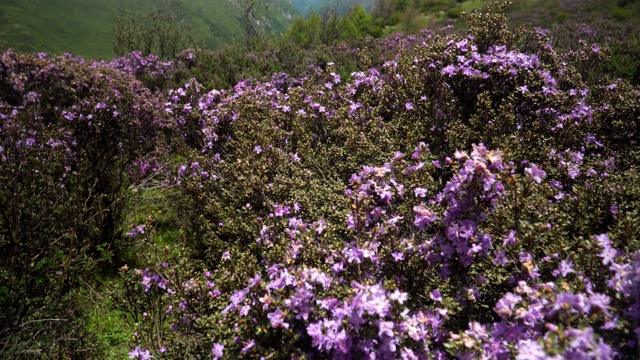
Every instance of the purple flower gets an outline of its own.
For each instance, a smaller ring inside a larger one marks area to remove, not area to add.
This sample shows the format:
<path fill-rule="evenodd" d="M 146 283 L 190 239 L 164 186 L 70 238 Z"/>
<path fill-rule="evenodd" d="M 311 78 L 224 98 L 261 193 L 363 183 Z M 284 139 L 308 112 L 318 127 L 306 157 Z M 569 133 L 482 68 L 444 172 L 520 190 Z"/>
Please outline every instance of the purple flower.
<path fill-rule="evenodd" d="M 394 327 L 394 323 L 390 321 L 384 321 L 378 320 L 377 323 L 379 331 L 378 332 L 378 336 L 381 337 L 385 335 L 389 337 L 393 337 L 394 335 L 393 331 Z"/>
<path fill-rule="evenodd" d="M 594 235 L 594 239 L 599 246 L 604 248 L 611 247 L 612 243 L 608 235 L 606 234 L 601 234 L 599 235 Z"/>
<path fill-rule="evenodd" d="M 598 256 L 602 258 L 602 261 L 603 265 L 613 264 L 617 255 L 617 250 L 611 247 L 604 247 Z"/>
<path fill-rule="evenodd" d="M 539 169 L 537 165 L 532 163 L 530 167 L 525 169 L 525 174 L 527 174 L 528 179 L 539 184 L 546 176 L 546 172 L 540 169 Z"/>
<path fill-rule="evenodd" d="M 573 268 L 573 263 L 569 260 L 562 260 L 559 265 L 558 269 L 553 271 L 552 275 L 557 276 L 560 274 L 564 277 L 565 277 L 570 273 L 575 273 L 574 266 Z"/>
<path fill-rule="evenodd" d="M 249 313 L 251 307 L 248 305 L 246 305 L 242 307 L 239 312 L 239 315 L 244 317 L 245 316 Z"/>
<path fill-rule="evenodd" d="M 442 73 L 445 75 L 451 76 L 456 74 L 457 70 L 453 65 L 449 65 L 442 69 Z"/>
<path fill-rule="evenodd" d="M 274 206 L 275 208 L 274 212 L 275 216 L 280 217 L 290 214 L 290 207 L 288 206 L 283 206 L 279 204 L 275 204 Z"/>
<path fill-rule="evenodd" d="M 360 249 L 355 247 L 349 246 L 349 247 L 344 248 L 343 253 L 347 261 L 350 263 L 356 262 L 357 264 L 361 263 L 362 260 L 364 256 L 363 251 Z"/>
<path fill-rule="evenodd" d="M 414 225 L 418 227 L 421 231 L 427 226 L 433 223 L 439 219 L 437 215 L 432 211 L 426 208 L 422 205 L 414 206 L 413 209 L 416 213 L 416 216 L 414 221 Z"/>
<path fill-rule="evenodd" d="M 504 238 L 503 245 L 505 246 L 509 244 L 515 244 L 516 240 L 516 234 L 515 230 L 510 230 L 509 234 Z"/>
<path fill-rule="evenodd" d="M 268 314 L 267 313 L 267 317 L 270 321 L 273 328 L 284 327 L 282 328 L 287 329 L 289 328 L 289 324 L 284 322 L 284 319 L 286 314 L 281 311 L 279 307 L 275 310 L 275 311 Z"/>
<path fill-rule="evenodd" d="M 517 345 L 518 353 L 516 360 L 546 360 L 550 358 L 547 355 L 540 344 L 534 339 L 528 339 L 526 340 L 520 340 Z"/>
<path fill-rule="evenodd" d="M 244 343 L 244 346 L 241 351 L 242 354 L 246 354 L 250 348 L 251 349 L 255 344 L 255 339 L 254 341 L 253 339 L 249 341 Z"/>
<path fill-rule="evenodd" d="M 434 289 L 436 290 L 431 291 L 429 295 L 429 297 L 433 300 L 438 302 L 442 302 L 442 296 L 438 289 Z"/>
<path fill-rule="evenodd" d="M 575 349 L 586 349 L 590 347 L 590 345 L 594 343 L 594 337 L 593 339 L 594 333 L 593 328 L 589 327 L 583 329 L 570 329 L 564 332 L 566 337 L 571 339 L 570 346 Z"/>
<path fill-rule="evenodd" d="M 419 358 L 419 357 L 415 355 L 415 354 L 412 350 L 407 348 L 403 348 L 401 352 L 401 359 L 404 360 L 418 360 Z"/>
<path fill-rule="evenodd" d="M 153 358 L 154 357 L 150 354 L 149 350 L 142 350 L 139 346 L 135 346 L 137 347 L 133 350 L 129 352 L 129 358 L 131 359 L 148 360 Z"/>
<path fill-rule="evenodd" d="M 587 302 L 587 306 L 592 310 L 599 310 L 607 317 L 611 316 L 608 311 L 609 305 L 611 300 L 609 296 L 602 294 L 598 293 L 594 293 L 588 298 Z"/>
<path fill-rule="evenodd" d="M 580 174 L 580 170 L 577 164 L 572 164 L 572 165 L 568 167 L 568 176 L 572 179 L 576 179 Z"/>
<path fill-rule="evenodd" d="M 392 256 L 396 262 L 404 260 L 404 253 L 402 252 L 394 252 L 393 251 Z"/>
<path fill-rule="evenodd" d="M 494 251 L 494 255 L 495 257 L 493 261 L 494 265 L 503 266 L 507 265 L 509 262 L 508 258 L 506 256 L 506 251 L 503 249 L 499 250 L 498 252 L 498 250 Z"/>
<path fill-rule="evenodd" d="M 509 292 L 504 295 L 496 304 L 494 311 L 498 314 L 505 319 L 509 317 L 513 314 L 515 305 L 519 304 L 523 300 L 522 297 Z"/>
<path fill-rule="evenodd" d="M 224 345 L 223 345 L 219 343 L 214 343 L 211 351 L 213 356 L 213 359 L 216 360 L 220 359 L 223 355 L 224 351 Z"/>
<path fill-rule="evenodd" d="M 394 292 L 389 295 L 389 298 L 392 300 L 396 301 L 400 304 L 402 304 L 408 300 L 408 294 L 397 289 Z"/>
<path fill-rule="evenodd" d="M 552 315 L 561 310 L 563 310 L 569 313 L 584 313 L 585 307 L 584 297 L 580 294 L 566 293 L 560 293 L 556 295 L 556 299 L 551 308 L 548 315 Z"/>
<path fill-rule="evenodd" d="M 338 273 L 342 272 L 344 269 L 344 263 L 342 262 L 336 262 L 331 268 L 332 271 L 337 274 Z"/>
<path fill-rule="evenodd" d="M 414 193 L 416 197 L 422 197 L 422 198 L 426 197 L 427 191 L 427 189 L 419 187 L 414 189 Z"/>
<path fill-rule="evenodd" d="M 238 305 L 244 300 L 246 293 L 247 295 L 247 290 L 237 290 L 239 291 L 235 291 L 230 297 L 230 299 L 233 305 Z"/>
<path fill-rule="evenodd" d="M 136 226 L 132 231 L 128 232 L 126 235 L 132 238 L 137 238 L 139 235 L 144 234 L 145 234 L 145 228 L 146 226 L 144 224 Z"/>

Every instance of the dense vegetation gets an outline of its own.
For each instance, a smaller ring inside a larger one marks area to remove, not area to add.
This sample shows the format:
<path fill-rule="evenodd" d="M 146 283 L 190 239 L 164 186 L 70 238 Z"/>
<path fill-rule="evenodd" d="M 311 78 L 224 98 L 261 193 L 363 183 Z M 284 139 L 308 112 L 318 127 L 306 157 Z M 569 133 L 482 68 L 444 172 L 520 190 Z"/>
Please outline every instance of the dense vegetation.
<path fill-rule="evenodd" d="M 492 6 L 487 13 L 463 14 L 468 30 L 462 34 L 447 29 L 381 38 L 363 37 L 372 27 L 354 25 L 371 16 L 356 9 L 329 23 L 311 17 L 280 39 L 217 51 L 186 50 L 170 61 L 136 51 L 108 62 L 7 51 L 0 53 L 0 253 L 0 358 L 313 358 L 357 359 L 496 358 L 636 358 L 640 348 L 640 156 L 639 150 L 640 91 L 635 47 L 624 53 L 588 37 L 556 43 L 548 30 L 508 27 L 505 4 Z M 322 38 L 323 27 L 344 35 L 357 28 L 362 33 Z"/>

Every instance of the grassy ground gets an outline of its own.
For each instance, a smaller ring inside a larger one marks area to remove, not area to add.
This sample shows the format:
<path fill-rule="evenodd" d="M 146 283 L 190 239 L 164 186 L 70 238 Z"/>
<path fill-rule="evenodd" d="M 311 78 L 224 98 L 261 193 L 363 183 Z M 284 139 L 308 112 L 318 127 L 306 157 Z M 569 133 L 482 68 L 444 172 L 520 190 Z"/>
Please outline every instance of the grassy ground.
<path fill-rule="evenodd" d="M 151 265 L 156 257 L 147 253 L 153 248 L 164 248 L 171 252 L 176 251 L 173 247 L 181 235 L 181 231 L 172 201 L 173 187 L 157 186 L 142 190 L 142 196 L 131 203 L 126 222 L 132 226 L 143 224 L 150 225 L 147 229 L 153 236 L 141 236 L 136 239 L 123 256 L 126 262 L 123 268 L 136 269 L 143 269 Z M 98 288 L 88 287 L 82 290 L 87 294 L 82 298 L 86 299 L 85 310 L 88 321 L 88 332 L 95 335 L 95 346 L 99 348 L 105 359 L 124 359 L 128 357 L 129 343 L 133 335 L 133 326 L 125 321 L 131 317 L 119 310 L 113 295 L 122 291 L 123 281 L 119 274 L 111 274 L 105 276 Z"/>
<path fill-rule="evenodd" d="M 123 319 L 124 317 L 119 310 L 114 309 L 113 303 L 109 296 L 109 292 L 108 288 L 113 285 L 108 284 L 98 292 L 94 292 L 91 297 L 87 297 L 92 301 L 88 305 L 88 332 L 96 334 L 96 346 L 102 349 L 105 359 L 126 359 L 128 351 L 128 343 L 132 336 L 131 328 Z"/>

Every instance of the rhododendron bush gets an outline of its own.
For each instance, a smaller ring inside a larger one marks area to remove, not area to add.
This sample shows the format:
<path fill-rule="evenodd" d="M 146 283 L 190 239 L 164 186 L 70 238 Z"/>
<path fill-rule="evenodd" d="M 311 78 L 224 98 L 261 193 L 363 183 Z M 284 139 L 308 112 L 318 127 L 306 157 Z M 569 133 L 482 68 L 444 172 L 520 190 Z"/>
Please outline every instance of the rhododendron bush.
<path fill-rule="evenodd" d="M 110 257 L 119 252 L 122 239 L 120 228 L 127 199 L 133 194 L 127 188 L 146 177 L 153 170 L 145 165 L 158 150 L 164 130 L 168 124 L 160 102 L 152 96 L 150 91 L 129 75 L 100 64 L 91 64 L 67 56 L 55 58 L 42 54 L 24 55 L 8 51 L 0 55 L 0 247 L 3 257 L 0 263 L 0 301 L 3 311 L 0 317 L 1 356 L 21 357 L 34 347 L 48 345 L 36 352 L 61 357 L 89 346 L 91 339 L 82 330 L 82 312 L 73 289 L 101 270 Z"/>
<path fill-rule="evenodd" d="M 31 206 L 29 223 L 42 224 L 23 233 L 14 221 L 27 221 L 12 210 L 4 211 L 1 225 L 3 247 L 71 241 L 88 257 L 107 241 L 136 241 L 137 262 L 121 268 L 121 285 L 113 291 L 112 300 L 132 329 L 129 358 L 284 358 L 387 359 L 482 358 L 492 359 L 635 358 L 640 351 L 640 283 L 638 123 L 640 116 L 640 88 L 598 72 L 597 64 L 607 61 L 607 48 L 583 42 L 581 50 L 563 51 L 552 48 L 545 30 L 507 29 L 503 5 L 495 5 L 490 13 L 465 15 L 471 31 L 465 36 L 430 33 L 397 41 L 396 54 L 346 76 L 341 63 L 330 63 L 292 74 L 278 72 L 265 79 L 247 79 L 228 89 L 209 89 L 195 78 L 168 90 L 163 87 L 184 75 L 199 55 L 190 53 L 171 64 L 133 54 L 111 62 L 86 64 L 69 58 L 23 58 L 21 68 L 2 76 L 2 200 L 9 206 Z M 126 189 L 159 172 L 166 153 L 178 164 L 161 175 L 174 194 L 170 200 L 181 228 L 181 240 L 157 246 L 153 218 L 121 228 L 112 202 L 129 199 Z M 33 274 L 27 259 L 38 258 L 36 249 L 2 264 L 6 267 L 22 260 L 23 274 Z M 87 72 L 80 82 L 64 76 L 67 65 Z M 21 289 L 16 271 L 1 273 L 15 289 Z M 44 84 L 33 79 L 54 72 L 58 81 Z M 67 204 L 86 216 L 80 220 L 67 216 Z M 5 52 L 1 69 L 22 55 Z M 38 269 L 55 272 L 53 264 L 43 264 Z M 111 223 L 96 222 L 112 213 Z M 153 87 L 153 94 L 132 76 Z M 78 208 L 87 204 L 104 204 L 97 208 Z M 96 181 L 103 176 L 115 183 Z M 11 181 L 17 173 L 25 180 Z"/>

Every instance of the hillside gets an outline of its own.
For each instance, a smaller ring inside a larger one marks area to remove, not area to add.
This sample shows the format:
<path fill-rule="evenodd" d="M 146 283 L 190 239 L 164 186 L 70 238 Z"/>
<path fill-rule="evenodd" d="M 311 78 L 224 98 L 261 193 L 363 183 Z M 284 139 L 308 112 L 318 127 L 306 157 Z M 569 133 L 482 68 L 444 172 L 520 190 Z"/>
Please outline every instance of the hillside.
<path fill-rule="evenodd" d="M 113 27 L 117 22 L 117 17 L 138 14 L 147 14 L 158 10 L 173 14 L 194 30 L 199 42 L 211 49 L 219 48 L 222 44 L 241 40 L 243 36 L 242 15 L 240 2 L 236 0 L 2 0 L 0 4 L 0 43 L 20 51 L 59 54 L 66 52 L 92 59 L 113 57 Z M 261 28 L 267 33 L 279 33 L 284 31 L 298 12 L 287 1 L 269 0 L 257 4 Z"/>
<path fill-rule="evenodd" d="M 346 0 L 342 1 L 334 0 L 292 0 L 291 3 L 297 10 L 300 13 L 304 16 L 307 16 L 310 12 L 319 10 L 327 6 L 332 7 L 337 7 L 341 9 L 345 10 L 356 4 L 362 5 L 367 11 L 371 11 L 373 7 L 375 0 Z"/>
<path fill-rule="evenodd" d="M 506 11 L 510 26 L 515 27 L 522 25 L 529 27 L 539 27 L 551 30 L 571 22 L 576 22 L 606 31 L 614 27 L 637 27 L 640 23 L 640 0 L 621 0 L 617 1 L 603 0 L 513 0 L 511 5 Z M 416 31 L 426 28 L 436 30 L 447 25 L 453 25 L 457 28 L 466 27 L 461 17 L 461 13 L 477 10 L 486 11 L 488 4 L 497 2 L 489 0 L 426 0 L 418 1 L 382 0 L 375 0 L 372 10 L 373 15 L 381 20 L 393 31 Z"/>

